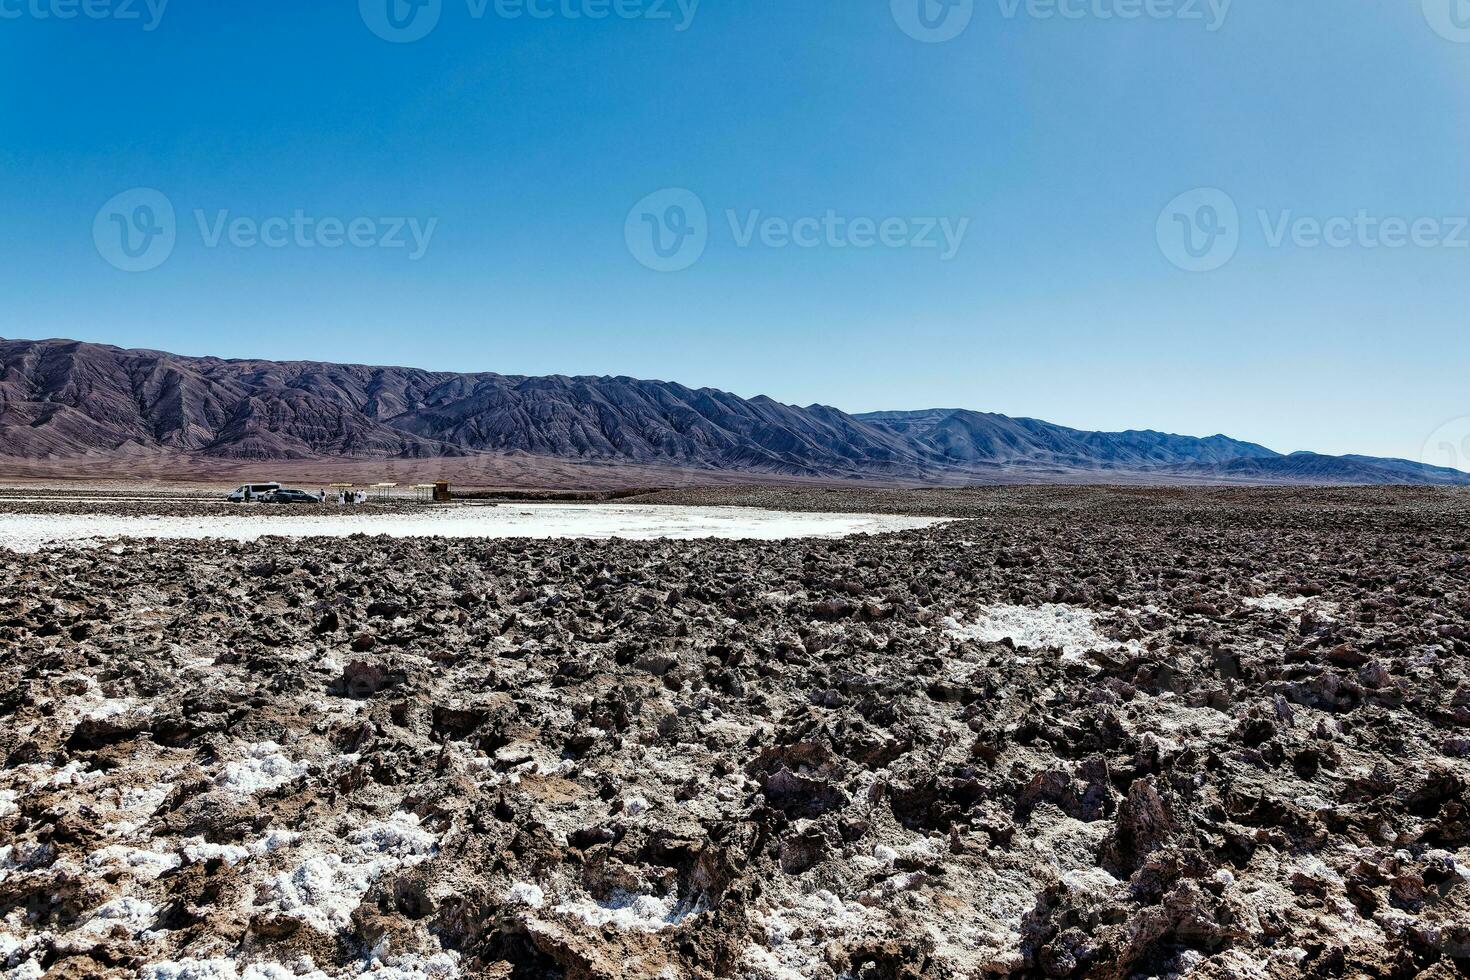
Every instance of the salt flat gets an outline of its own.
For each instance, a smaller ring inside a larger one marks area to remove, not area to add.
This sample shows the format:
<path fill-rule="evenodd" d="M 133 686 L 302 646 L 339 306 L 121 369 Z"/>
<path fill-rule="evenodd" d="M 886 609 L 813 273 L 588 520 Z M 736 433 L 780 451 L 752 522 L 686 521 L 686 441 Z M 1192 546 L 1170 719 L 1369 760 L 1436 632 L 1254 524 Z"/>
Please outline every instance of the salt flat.
<path fill-rule="evenodd" d="M 336 533 L 428 522 L 436 536 L 159 540 L 0 553 L 0 877 L 0 980 L 462 980 L 513 977 L 607 980 L 1080 977 L 1463 979 L 1470 897 L 1470 624 L 1465 555 L 1443 531 L 1470 523 L 1464 492 L 973 488 L 931 491 L 689 488 L 644 504 L 373 505 L 342 516 Z M 99 514 L 151 527 L 194 520 L 194 534 L 279 532 L 287 520 L 339 522 L 337 507 L 234 507 L 164 497 L 135 503 L 10 505 L 97 534 Z M 486 540 L 448 535 L 457 527 L 595 531 L 789 533 L 896 527 L 866 516 L 886 510 L 962 518 L 902 535 L 749 540 Z M 856 523 L 812 523 L 804 512 L 847 509 Z"/>
<path fill-rule="evenodd" d="M 210 516 L 0 513 L 0 547 L 30 553 L 50 544 L 89 545 L 111 538 L 216 539 L 247 541 L 270 535 L 289 537 L 344 537 L 355 534 L 403 537 L 491 538 L 624 538 L 633 540 L 713 538 L 771 540 L 808 537 L 830 538 L 922 528 L 944 522 L 937 518 L 888 515 L 786 512 L 740 507 L 699 507 L 598 504 L 519 504 L 490 507 L 473 505 L 438 508 L 418 513 L 376 513 L 313 507 L 311 513 L 294 513 L 270 505 L 246 506 L 229 513 Z"/>

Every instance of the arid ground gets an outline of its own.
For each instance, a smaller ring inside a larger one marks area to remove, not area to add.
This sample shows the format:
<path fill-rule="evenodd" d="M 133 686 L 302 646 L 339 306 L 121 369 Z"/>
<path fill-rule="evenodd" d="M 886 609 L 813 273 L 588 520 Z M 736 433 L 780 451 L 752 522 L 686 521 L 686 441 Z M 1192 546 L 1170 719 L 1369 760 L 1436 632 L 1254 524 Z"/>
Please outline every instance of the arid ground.
<path fill-rule="evenodd" d="M 187 980 L 739 978 L 743 980 L 1047 977 L 1459 977 L 1470 969 L 1470 492 L 1451 490 L 1044 489 L 844 490 L 691 488 L 632 501 L 959 518 L 892 534 L 765 541 L 266 537 L 254 542 L 132 539 L 0 554 L 0 976 Z M 37 501 L 31 491 L 0 500 L 0 514 L 219 515 L 211 500 Z"/>

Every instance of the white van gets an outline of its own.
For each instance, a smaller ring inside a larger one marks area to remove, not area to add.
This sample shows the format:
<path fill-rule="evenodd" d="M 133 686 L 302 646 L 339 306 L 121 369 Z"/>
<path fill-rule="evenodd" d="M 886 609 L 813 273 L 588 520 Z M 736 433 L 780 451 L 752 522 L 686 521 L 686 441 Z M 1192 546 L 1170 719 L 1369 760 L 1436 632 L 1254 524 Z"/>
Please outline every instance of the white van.
<path fill-rule="evenodd" d="M 281 489 L 281 485 L 277 483 L 253 483 L 242 485 L 228 495 L 226 499 L 232 502 L 243 502 L 256 499 L 267 493 L 272 493 Z"/>

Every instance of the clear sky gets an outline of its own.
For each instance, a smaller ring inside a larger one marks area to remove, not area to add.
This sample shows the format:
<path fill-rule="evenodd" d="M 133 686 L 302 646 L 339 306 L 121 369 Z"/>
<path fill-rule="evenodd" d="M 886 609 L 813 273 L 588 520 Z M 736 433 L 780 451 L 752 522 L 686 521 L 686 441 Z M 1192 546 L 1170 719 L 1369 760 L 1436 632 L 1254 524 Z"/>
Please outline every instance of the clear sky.
<path fill-rule="evenodd" d="M 1441 0 L 1346 4 L 1328 0 L 934 0 L 474 0 L 249 0 L 0 0 L 0 336 L 67 337 L 195 354 L 317 359 L 515 373 L 628 374 L 858 411 L 948 406 L 1033 416 L 1085 428 L 1149 427 L 1192 434 L 1226 433 L 1276 447 L 1423 458 L 1425 443 L 1470 436 L 1470 228 L 1470 13 Z"/>

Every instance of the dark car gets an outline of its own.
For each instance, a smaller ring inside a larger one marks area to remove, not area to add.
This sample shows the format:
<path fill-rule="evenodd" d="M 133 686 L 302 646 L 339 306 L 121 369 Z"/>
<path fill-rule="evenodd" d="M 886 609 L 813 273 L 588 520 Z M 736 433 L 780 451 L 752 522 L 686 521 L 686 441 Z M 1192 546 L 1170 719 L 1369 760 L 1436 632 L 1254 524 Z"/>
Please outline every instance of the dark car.
<path fill-rule="evenodd" d="M 314 494 L 294 489 L 281 489 L 266 494 L 260 497 L 261 501 L 273 503 L 320 503 L 320 498 Z"/>

